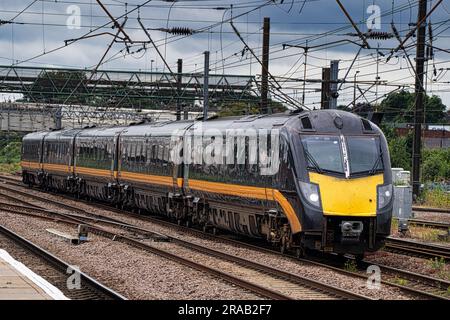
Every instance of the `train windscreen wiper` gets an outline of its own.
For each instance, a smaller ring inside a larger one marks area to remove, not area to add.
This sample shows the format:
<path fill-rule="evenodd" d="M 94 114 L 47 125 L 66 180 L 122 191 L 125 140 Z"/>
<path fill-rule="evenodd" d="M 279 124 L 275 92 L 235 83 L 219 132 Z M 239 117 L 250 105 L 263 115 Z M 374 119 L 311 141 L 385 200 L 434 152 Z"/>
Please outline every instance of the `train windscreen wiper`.
<path fill-rule="evenodd" d="M 323 173 L 322 169 L 320 168 L 318 164 L 308 150 L 305 148 L 304 150 L 307 157 L 307 158 L 312 165 L 313 169 L 315 169 L 317 173 Z M 308 165 L 308 167 L 312 167 L 310 166 Z"/>
<path fill-rule="evenodd" d="M 382 153 L 381 150 L 372 168 L 369 172 L 369 175 L 373 175 L 377 171 L 378 165 L 379 164 L 381 159 L 382 159 Z"/>

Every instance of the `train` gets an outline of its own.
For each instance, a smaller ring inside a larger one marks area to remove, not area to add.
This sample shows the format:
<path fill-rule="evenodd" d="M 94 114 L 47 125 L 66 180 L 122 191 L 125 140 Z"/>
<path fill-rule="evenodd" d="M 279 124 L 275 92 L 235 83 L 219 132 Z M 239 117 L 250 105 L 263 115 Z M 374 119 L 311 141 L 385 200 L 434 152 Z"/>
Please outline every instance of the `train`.
<path fill-rule="evenodd" d="M 181 224 L 198 227 L 208 232 L 226 231 L 243 236 L 260 239 L 279 248 L 283 252 L 292 252 L 300 257 L 310 250 L 362 258 L 364 253 L 379 250 L 390 233 L 393 202 L 393 188 L 388 146 L 384 134 L 376 124 L 355 114 L 339 110 L 303 110 L 292 112 L 175 121 L 134 123 L 126 126 L 94 127 L 29 133 L 23 138 L 21 163 L 23 182 L 28 185 L 70 194 L 147 214 L 161 215 Z"/>

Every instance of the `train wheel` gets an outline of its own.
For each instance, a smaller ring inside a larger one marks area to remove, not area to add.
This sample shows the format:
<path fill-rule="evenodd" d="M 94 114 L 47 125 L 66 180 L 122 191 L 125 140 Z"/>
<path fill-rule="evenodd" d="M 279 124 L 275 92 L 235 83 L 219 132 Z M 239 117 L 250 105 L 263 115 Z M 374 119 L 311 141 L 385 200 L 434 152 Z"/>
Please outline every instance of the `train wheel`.
<path fill-rule="evenodd" d="M 306 254 L 304 248 L 300 247 L 298 247 L 295 251 L 295 257 L 299 259 L 305 257 Z"/>
<path fill-rule="evenodd" d="M 359 255 L 355 255 L 355 261 L 357 265 L 357 266 L 362 267 L 364 266 L 363 260 L 364 258 L 364 254 L 357 254 Z"/>

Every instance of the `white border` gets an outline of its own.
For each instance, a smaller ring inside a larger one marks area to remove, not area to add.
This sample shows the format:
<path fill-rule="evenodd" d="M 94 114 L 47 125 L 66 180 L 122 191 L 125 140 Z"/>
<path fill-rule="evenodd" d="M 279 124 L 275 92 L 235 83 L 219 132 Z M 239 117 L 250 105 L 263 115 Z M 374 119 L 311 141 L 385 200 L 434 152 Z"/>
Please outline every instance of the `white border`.
<path fill-rule="evenodd" d="M 55 300 L 70 300 L 57 288 L 40 276 L 35 273 L 27 267 L 22 263 L 14 259 L 8 252 L 3 249 L 0 249 L 0 259 L 2 259 L 10 265 L 16 270 L 27 278 L 43 290 L 48 295 Z"/>

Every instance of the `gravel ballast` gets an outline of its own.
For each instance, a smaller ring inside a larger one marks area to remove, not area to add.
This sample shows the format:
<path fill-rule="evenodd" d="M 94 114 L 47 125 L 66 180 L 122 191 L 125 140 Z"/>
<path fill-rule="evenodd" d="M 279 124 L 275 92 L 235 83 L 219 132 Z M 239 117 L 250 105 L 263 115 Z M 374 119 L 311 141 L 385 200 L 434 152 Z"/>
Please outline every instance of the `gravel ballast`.
<path fill-rule="evenodd" d="M 175 237 L 230 254 L 234 255 L 279 269 L 308 277 L 314 280 L 337 286 L 350 291 L 377 299 L 411 299 L 412 297 L 395 287 L 382 285 L 380 290 L 371 290 L 366 287 L 366 280 L 342 274 L 324 267 L 314 266 L 306 264 L 273 254 L 265 253 L 226 243 L 216 240 L 205 239 L 189 232 L 183 232 L 173 227 L 162 226 L 158 224 L 127 216 L 99 208 L 95 208 L 95 204 L 89 205 L 70 199 L 63 199 L 57 196 L 49 194 L 45 194 L 49 199 L 56 200 L 85 209 L 89 212 L 106 216 L 121 220 L 125 222 Z M 144 254 L 140 251 L 118 243 L 122 251 L 130 252 L 129 256 L 121 253 L 117 260 L 126 259 L 130 260 L 137 259 L 141 259 L 143 254 L 148 259 L 149 254 Z M 98 240 L 100 250 L 95 248 L 97 243 L 92 250 L 97 251 L 107 250 L 111 243 L 94 236 L 95 242 Z M 120 283 L 126 280 L 128 285 L 128 273 L 115 272 L 121 277 L 118 278 L 114 277 L 108 280 Z M 138 288 L 146 293 L 142 295 L 137 296 L 137 298 L 160 298 L 162 297 L 154 294 L 150 295 L 144 288 Z M 110 270 L 109 266 L 105 267 L 99 265 L 101 261 L 96 261 L 96 269 L 103 270 Z M 159 261 L 159 269 L 168 269 L 165 265 L 169 263 L 166 259 L 163 262 Z M 177 295 L 171 295 L 190 299 L 197 299 L 195 293 L 189 296 Z M 172 273 L 168 270 L 164 270 L 165 276 L 173 278 L 176 273 Z M 122 264 L 130 269 L 136 269 L 126 261 Z M 69 251 L 58 249 L 69 255 L 74 251 L 71 246 Z M 29 190 L 32 194 L 44 195 L 36 190 Z M 105 255 L 105 260 L 115 255 L 109 250 L 109 255 Z M 227 299 L 227 295 L 219 295 L 215 298 Z M 56 206 L 46 205 L 50 209 L 57 209 Z M 184 289 L 178 284 L 174 284 L 175 288 Z M 151 270 L 158 270 L 158 266 L 149 269 Z M 197 287 L 202 289 L 201 280 Z M 159 277 L 160 281 L 164 281 L 164 277 Z M 211 289 L 209 285 L 202 286 Z M 118 262 L 114 261 L 117 269 Z M 167 292 L 163 290 L 163 296 Z M 60 209 L 58 211 L 69 211 Z M 176 279 L 181 279 L 177 275 Z M 205 297 L 206 300 L 211 297 Z"/>
<path fill-rule="evenodd" d="M 222 281 L 155 255 L 94 235 L 89 236 L 90 242 L 75 246 L 47 232 L 46 229 L 53 228 L 63 232 L 74 233 L 75 229 L 65 225 L 7 213 L 0 211 L 0 224 L 16 232 L 73 265 L 79 266 L 81 270 L 130 299 L 258 299 L 259 297 Z"/>

